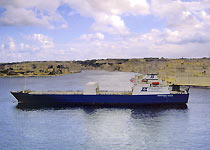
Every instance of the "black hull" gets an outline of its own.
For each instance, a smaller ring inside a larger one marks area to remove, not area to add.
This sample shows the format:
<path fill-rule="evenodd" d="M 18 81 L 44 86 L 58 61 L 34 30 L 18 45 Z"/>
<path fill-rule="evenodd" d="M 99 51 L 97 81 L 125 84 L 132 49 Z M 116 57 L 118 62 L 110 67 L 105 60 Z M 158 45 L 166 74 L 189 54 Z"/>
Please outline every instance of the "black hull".
<path fill-rule="evenodd" d="M 69 95 L 49 94 L 42 94 L 44 95 L 38 94 L 31 94 L 19 92 L 11 92 L 13 96 L 17 99 L 19 103 L 26 104 L 47 105 L 55 105 L 60 104 L 58 105 L 63 105 L 82 106 L 80 105 L 88 106 L 92 105 L 99 106 L 129 106 L 148 105 L 179 105 L 186 104 L 188 101 L 189 94 L 176 94 L 148 95 L 78 95 Z"/>

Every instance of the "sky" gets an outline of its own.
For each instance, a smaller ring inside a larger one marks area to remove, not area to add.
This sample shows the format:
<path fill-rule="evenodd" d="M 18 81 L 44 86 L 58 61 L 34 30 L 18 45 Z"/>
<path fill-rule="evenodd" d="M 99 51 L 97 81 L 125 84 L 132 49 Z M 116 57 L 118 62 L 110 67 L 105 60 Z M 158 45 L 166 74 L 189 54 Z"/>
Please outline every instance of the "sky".
<path fill-rule="evenodd" d="M 191 58 L 210 57 L 210 0 L 0 0 L 0 62 L 35 61 L 41 61 L 54 60 L 58 61 L 81 60 L 94 59 L 117 58 L 142 58 L 146 57 L 185 58 Z"/>

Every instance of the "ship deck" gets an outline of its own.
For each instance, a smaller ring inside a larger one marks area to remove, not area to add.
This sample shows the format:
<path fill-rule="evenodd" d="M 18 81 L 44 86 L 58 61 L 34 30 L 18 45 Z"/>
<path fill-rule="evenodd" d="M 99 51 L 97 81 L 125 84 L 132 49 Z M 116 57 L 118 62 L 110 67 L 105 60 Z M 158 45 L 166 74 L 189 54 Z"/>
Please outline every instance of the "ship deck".
<path fill-rule="evenodd" d="M 27 93 L 31 94 L 40 95 L 46 95 L 44 94 L 48 95 L 50 94 L 53 95 L 51 94 L 60 95 L 83 95 L 83 92 L 81 91 L 31 91 Z M 130 95 L 133 93 L 130 91 L 99 91 L 95 94 L 98 95 Z"/>
<path fill-rule="evenodd" d="M 38 95 L 82 95 L 84 94 L 83 91 L 29 91 L 25 93 L 31 94 Z M 95 94 L 98 95 L 132 95 L 132 91 L 107 91 L 103 90 L 105 91 L 99 91 Z M 158 92 L 159 93 L 155 92 L 149 92 L 142 94 L 144 95 L 159 94 L 186 94 L 186 92 L 171 91 L 170 93 Z"/>

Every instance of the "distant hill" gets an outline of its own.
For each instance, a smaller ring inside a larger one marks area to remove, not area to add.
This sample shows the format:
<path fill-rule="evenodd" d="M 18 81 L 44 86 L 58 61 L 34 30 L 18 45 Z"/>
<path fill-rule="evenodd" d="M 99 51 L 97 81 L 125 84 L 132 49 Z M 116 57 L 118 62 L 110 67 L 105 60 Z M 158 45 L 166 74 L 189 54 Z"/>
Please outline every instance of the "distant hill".
<path fill-rule="evenodd" d="M 99 70 L 116 71 L 133 72 L 144 73 L 142 74 L 151 73 L 158 73 L 162 79 L 167 81 L 172 84 L 177 84 L 199 86 L 210 86 L 210 58 L 188 59 L 183 58 L 179 59 L 153 58 L 141 58 L 137 59 L 102 59 L 96 60 L 74 61 L 33 61 L 10 63 L 0 63 L 0 76 L 5 77 L 30 76 L 50 76 L 67 74 L 79 72 L 83 70 Z"/>

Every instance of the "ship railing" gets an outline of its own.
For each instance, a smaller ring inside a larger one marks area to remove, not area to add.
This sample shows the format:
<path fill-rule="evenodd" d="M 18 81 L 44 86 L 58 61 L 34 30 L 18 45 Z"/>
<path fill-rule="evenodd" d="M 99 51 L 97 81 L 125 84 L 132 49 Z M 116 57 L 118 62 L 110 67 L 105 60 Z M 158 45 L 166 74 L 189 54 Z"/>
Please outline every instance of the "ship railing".
<path fill-rule="evenodd" d="M 105 91 L 99 91 L 98 90 L 97 95 L 132 95 L 132 92 L 130 91 L 109 91 L 103 90 Z"/>
<path fill-rule="evenodd" d="M 31 91 L 30 94 L 59 94 L 63 95 L 72 94 L 83 94 L 83 92 L 81 91 Z"/>

